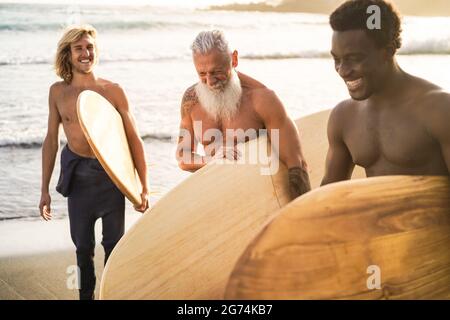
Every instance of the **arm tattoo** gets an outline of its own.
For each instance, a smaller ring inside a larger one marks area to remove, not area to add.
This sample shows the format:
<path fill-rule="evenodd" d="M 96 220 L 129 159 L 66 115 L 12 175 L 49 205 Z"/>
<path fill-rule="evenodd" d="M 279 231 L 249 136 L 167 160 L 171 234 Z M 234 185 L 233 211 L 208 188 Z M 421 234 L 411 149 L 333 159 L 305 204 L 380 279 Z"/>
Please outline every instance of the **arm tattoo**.
<path fill-rule="evenodd" d="M 309 176 L 306 170 L 300 167 L 288 168 L 289 188 L 291 197 L 291 201 L 292 200 L 301 195 L 311 190 Z"/>
<path fill-rule="evenodd" d="M 195 92 L 195 85 L 188 88 L 183 96 L 182 102 L 181 105 L 181 114 L 183 118 L 198 101 L 198 99 Z"/>

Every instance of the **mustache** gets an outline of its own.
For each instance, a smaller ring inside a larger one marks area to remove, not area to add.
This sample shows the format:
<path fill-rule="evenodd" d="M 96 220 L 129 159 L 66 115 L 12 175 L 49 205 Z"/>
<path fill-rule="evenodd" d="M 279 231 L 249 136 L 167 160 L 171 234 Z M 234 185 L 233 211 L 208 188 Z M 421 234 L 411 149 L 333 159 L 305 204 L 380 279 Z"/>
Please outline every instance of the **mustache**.
<path fill-rule="evenodd" d="M 231 78 L 216 85 L 212 88 L 202 82 L 197 83 L 195 90 L 201 105 L 206 112 L 213 118 L 216 120 L 221 119 L 231 119 L 236 113 L 239 106 L 242 92 L 241 84 L 237 74 L 233 72 Z"/>
<path fill-rule="evenodd" d="M 228 82 L 229 81 L 221 81 L 219 82 L 215 85 L 211 87 L 206 87 L 209 89 L 213 92 L 222 91 L 224 91 Z"/>

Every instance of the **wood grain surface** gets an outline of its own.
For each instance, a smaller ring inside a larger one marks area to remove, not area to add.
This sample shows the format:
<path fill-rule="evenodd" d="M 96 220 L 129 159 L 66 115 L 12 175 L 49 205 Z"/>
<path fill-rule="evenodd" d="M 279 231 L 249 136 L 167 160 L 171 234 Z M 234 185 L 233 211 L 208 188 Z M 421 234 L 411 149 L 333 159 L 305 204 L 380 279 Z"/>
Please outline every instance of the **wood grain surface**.
<path fill-rule="evenodd" d="M 239 260 L 230 278 L 225 295 L 226 299 L 450 299 L 450 192 L 448 177 L 388 176 L 337 183 L 317 189 L 285 206 L 278 214 L 251 243 Z M 374 288 L 376 274 L 380 276 L 380 289 Z"/>

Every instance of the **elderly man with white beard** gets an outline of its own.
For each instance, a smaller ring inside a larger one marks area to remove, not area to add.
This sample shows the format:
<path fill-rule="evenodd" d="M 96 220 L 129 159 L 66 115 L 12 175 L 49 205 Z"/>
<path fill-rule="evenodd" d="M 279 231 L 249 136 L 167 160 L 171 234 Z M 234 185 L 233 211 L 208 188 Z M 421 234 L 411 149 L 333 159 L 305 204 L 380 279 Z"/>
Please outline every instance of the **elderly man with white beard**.
<path fill-rule="evenodd" d="M 217 30 L 200 32 L 192 44 L 193 61 L 199 77 L 199 82 L 187 89 L 183 97 L 181 105 L 181 113 L 180 134 L 178 139 L 177 158 L 180 169 L 193 172 L 201 168 L 213 159 L 222 158 L 238 160 L 240 155 L 234 146 L 238 143 L 246 141 L 257 137 L 257 131 L 266 130 L 270 140 L 273 132 L 277 132 L 279 141 L 274 144 L 280 160 L 288 167 L 290 196 L 293 199 L 310 190 L 310 185 L 306 162 L 303 156 L 299 136 L 294 122 L 288 117 L 282 104 L 274 92 L 256 80 L 234 69 L 238 66 L 238 51 L 231 52 L 223 32 Z M 197 153 L 198 141 L 204 146 L 205 153 L 204 157 Z M 221 133 L 222 141 L 209 134 L 210 130 Z M 230 134 L 230 132 L 255 132 L 254 136 L 248 135 Z"/>

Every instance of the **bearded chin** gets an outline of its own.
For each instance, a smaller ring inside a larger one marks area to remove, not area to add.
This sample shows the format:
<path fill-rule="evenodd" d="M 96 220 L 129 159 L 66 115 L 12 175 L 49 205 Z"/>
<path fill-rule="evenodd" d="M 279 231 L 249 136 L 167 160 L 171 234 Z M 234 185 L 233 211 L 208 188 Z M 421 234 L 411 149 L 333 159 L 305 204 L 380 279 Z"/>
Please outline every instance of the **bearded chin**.
<path fill-rule="evenodd" d="M 223 89 L 214 90 L 210 89 L 207 85 L 201 82 L 198 83 L 195 88 L 196 94 L 202 107 L 215 121 L 232 119 L 236 114 L 239 108 L 242 94 L 242 89 L 239 77 L 234 69 L 231 72 L 231 76 L 229 80 L 225 85 Z"/>

